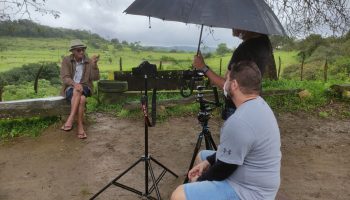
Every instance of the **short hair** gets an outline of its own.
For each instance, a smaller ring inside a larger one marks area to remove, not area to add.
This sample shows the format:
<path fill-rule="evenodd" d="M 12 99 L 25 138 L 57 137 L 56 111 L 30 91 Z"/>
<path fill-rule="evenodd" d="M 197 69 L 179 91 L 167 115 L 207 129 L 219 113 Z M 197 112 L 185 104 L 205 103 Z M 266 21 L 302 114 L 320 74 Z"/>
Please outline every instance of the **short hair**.
<path fill-rule="evenodd" d="M 261 73 L 256 63 L 252 61 L 241 61 L 237 63 L 234 63 L 232 67 L 231 68 L 230 76 L 230 80 L 236 80 L 239 85 L 240 89 L 243 94 L 260 94 L 262 85 L 261 86 L 262 78 Z"/>

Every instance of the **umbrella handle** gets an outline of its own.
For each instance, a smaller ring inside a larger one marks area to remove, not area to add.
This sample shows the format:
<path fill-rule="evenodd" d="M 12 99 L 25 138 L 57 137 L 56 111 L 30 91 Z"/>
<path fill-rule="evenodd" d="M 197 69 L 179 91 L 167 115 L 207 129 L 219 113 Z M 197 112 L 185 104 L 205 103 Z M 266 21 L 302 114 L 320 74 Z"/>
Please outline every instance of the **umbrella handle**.
<path fill-rule="evenodd" d="M 197 53 L 196 55 L 198 56 L 199 54 L 201 44 L 202 36 L 203 29 L 204 25 L 202 23 L 201 28 L 200 35 L 198 44 Z"/>

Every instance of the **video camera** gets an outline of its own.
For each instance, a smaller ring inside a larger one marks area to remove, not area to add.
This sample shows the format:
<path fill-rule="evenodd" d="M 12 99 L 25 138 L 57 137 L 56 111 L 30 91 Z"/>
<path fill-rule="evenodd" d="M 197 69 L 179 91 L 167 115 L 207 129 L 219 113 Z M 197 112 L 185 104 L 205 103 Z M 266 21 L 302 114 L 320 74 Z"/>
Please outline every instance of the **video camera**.
<path fill-rule="evenodd" d="M 182 75 L 182 79 L 185 80 L 190 80 L 194 79 L 196 81 L 202 81 L 204 76 L 204 73 L 203 72 L 196 69 L 192 70 L 187 70 L 183 71 Z"/>
<path fill-rule="evenodd" d="M 150 64 L 148 61 L 144 61 L 137 67 L 132 68 L 132 71 L 133 75 L 138 76 L 142 76 L 147 75 L 149 77 L 156 77 L 157 73 L 157 68 L 155 64 Z"/>
<path fill-rule="evenodd" d="M 195 83 L 199 81 L 203 81 L 204 79 L 204 73 L 201 71 L 195 69 L 193 70 L 184 70 L 182 73 L 182 79 L 181 83 L 180 94 L 184 97 L 188 97 L 193 94 L 193 90 L 195 87 Z"/>

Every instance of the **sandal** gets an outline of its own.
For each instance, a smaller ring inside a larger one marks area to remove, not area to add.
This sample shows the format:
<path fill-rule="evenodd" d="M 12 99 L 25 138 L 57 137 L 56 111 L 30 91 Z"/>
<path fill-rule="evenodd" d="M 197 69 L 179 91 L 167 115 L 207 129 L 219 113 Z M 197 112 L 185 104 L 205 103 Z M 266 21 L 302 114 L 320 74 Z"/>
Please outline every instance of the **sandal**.
<path fill-rule="evenodd" d="M 86 133 L 85 132 L 85 131 L 81 133 L 77 133 L 79 134 L 77 135 L 79 139 L 86 139 L 87 137 Z"/>
<path fill-rule="evenodd" d="M 73 125 L 69 126 L 64 124 L 61 128 L 61 130 L 62 130 L 67 132 L 72 130 L 73 129 Z"/>

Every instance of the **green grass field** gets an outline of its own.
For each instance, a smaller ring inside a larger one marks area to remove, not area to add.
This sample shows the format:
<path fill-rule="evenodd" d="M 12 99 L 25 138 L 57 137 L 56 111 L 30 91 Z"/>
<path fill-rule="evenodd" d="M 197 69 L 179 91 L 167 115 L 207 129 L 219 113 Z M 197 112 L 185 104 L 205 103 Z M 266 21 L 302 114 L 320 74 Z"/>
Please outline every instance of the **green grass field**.
<path fill-rule="evenodd" d="M 30 38 L 8 37 L 0 37 L 0 43 L 5 48 L 0 50 L 0 72 L 6 71 L 15 67 L 20 67 L 25 64 L 46 61 L 60 63 L 63 56 L 69 55 L 68 47 L 70 40 L 68 39 L 54 38 Z M 100 54 L 101 58 L 99 64 L 100 69 L 104 72 L 117 71 L 119 70 L 119 61 L 122 57 L 122 66 L 125 71 L 129 70 L 133 67 L 138 66 L 142 61 L 146 60 L 159 66 L 160 61 L 162 58 L 170 58 L 169 61 L 163 61 L 162 66 L 164 70 L 179 69 L 190 69 L 194 53 L 181 53 L 159 52 L 147 51 L 133 52 L 128 47 L 120 51 L 116 50 L 112 45 L 108 45 L 108 49 L 96 49 L 88 47 L 87 52 L 89 55 L 96 54 Z M 232 54 L 227 54 L 223 56 L 214 55 L 206 59 L 206 63 L 210 66 L 217 72 L 219 72 L 220 60 L 222 57 L 222 73 L 226 72 L 227 65 Z M 278 65 L 278 58 L 280 55 L 282 62 L 282 71 L 285 66 L 297 63 L 296 55 L 297 51 L 288 52 L 276 51 L 275 56 L 277 67 Z M 112 63 L 108 62 L 111 57 Z"/>

